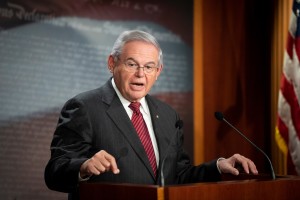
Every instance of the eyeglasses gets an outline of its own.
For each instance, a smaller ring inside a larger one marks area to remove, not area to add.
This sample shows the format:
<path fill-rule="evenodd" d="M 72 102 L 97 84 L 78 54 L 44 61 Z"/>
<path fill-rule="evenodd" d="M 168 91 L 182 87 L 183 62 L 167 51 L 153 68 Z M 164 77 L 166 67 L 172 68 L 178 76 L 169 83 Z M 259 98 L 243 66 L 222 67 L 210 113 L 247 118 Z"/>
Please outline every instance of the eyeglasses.
<path fill-rule="evenodd" d="M 126 60 L 128 61 L 124 62 L 125 68 L 128 72 L 136 72 L 139 68 L 143 68 L 145 74 L 152 74 L 154 71 L 159 69 L 160 68 L 153 63 L 149 63 L 143 66 L 143 67 L 138 64 L 135 62 L 131 60 Z"/>

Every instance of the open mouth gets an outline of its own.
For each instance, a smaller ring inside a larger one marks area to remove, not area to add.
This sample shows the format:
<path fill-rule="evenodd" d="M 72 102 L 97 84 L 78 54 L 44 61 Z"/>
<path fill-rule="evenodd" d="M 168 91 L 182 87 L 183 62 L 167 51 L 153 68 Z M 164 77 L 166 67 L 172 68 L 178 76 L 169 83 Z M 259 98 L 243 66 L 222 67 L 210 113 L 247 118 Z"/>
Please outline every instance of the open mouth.
<path fill-rule="evenodd" d="M 139 86 L 144 86 L 144 84 L 142 83 L 132 83 L 132 85 Z"/>
<path fill-rule="evenodd" d="M 139 91 L 144 90 L 145 84 L 144 83 L 140 83 L 134 82 L 136 83 L 131 83 L 131 89 L 134 91 Z"/>

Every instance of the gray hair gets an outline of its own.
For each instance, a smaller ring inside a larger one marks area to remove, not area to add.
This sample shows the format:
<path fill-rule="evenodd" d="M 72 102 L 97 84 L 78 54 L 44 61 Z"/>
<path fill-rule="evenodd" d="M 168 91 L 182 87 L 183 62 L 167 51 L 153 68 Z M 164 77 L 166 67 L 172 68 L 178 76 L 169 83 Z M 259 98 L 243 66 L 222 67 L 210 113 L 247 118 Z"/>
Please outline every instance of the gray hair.
<path fill-rule="evenodd" d="M 158 62 L 159 66 L 163 64 L 163 56 L 162 51 L 159 44 L 155 38 L 155 37 L 148 33 L 143 31 L 137 30 L 131 30 L 129 31 L 125 31 L 119 35 L 119 36 L 115 42 L 112 49 L 111 54 L 116 62 L 116 60 L 117 60 L 122 53 L 122 50 L 125 44 L 131 41 L 141 41 L 149 43 L 153 45 L 158 49 L 159 53 L 159 57 Z"/>

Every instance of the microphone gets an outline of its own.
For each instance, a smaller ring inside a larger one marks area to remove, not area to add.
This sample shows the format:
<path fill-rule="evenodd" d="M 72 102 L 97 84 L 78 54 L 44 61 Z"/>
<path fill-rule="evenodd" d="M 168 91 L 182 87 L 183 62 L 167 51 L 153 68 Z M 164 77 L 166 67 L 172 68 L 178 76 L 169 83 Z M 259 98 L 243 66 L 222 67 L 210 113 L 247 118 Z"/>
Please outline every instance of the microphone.
<path fill-rule="evenodd" d="M 180 130 L 183 126 L 183 121 L 182 120 L 178 120 L 175 124 L 175 127 L 179 129 Z"/>
<path fill-rule="evenodd" d="M 275 180 L 275 175 L 273 167 L 271 162 L 269 158 L 266 153 L 262 150 L 256 145 L 251 141 L 240 131 L 226 120 L 221 112 L 215 112 L 215 116 L 217 120 L 222 121 L 223 121 L 236 131 L 238 133 L 247 141 L 263 154 L 267 159 L 269 163 L 270 166 L 272 179 Z"/>
<path fill-rule="evenodd" d="M 178 135 L 176 134 L 174 134 L 166 151 L 166 155 L 162 161 L 160 172 L 161 172 L 161 185 L 162 187 L 165 186 L 165 182 L 163 170 L 165 161 L 167 157 L 169 149 L 173 140 L 174 140 L 174 137 Z M 182 120 L 178 120 L 177 122 L 176 120 L 175 126 L 177 130 L 177 131 L 181 130 L 181 129 L 183 126 L 183 122 Z"/>

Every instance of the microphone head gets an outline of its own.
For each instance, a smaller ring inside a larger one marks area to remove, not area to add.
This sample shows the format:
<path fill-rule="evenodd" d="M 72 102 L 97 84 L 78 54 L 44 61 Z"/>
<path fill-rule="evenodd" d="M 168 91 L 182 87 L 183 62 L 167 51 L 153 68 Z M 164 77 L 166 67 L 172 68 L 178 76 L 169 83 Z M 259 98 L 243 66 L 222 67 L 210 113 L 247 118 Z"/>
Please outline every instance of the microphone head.
<path fill-rule="evenodd" d="M 175 127 L 181 129 L 183 126 L 183 121 L 182 120 L 178 120 L 175 125 Z"/>
<path fill-rule="evenodd" d="M 215 112 L 215 116 L 217 120 L 222 121 L 224 118 L 223 114 L 220 112 Z"/>

